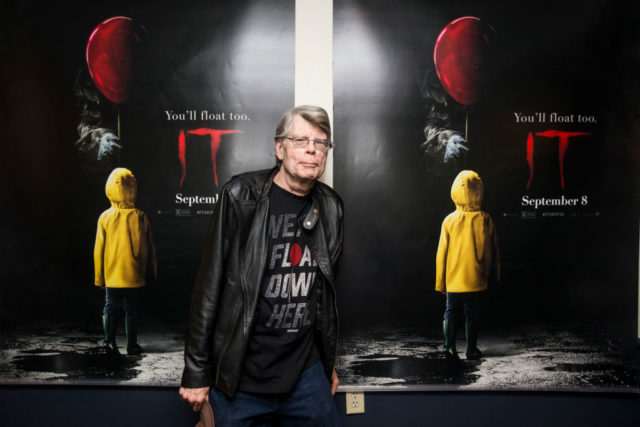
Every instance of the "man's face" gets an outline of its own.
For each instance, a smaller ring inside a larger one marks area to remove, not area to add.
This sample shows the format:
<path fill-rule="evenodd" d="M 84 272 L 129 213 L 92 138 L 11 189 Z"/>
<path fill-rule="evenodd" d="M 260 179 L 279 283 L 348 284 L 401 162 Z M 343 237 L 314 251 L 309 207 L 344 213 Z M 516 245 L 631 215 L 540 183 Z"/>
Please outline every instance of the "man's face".
<path fill-rule="evenodd" d="M 313 181 L 319 178 L 323 173 L 325 169 L 327 155 L 328 151 L 324 150 L 318 150 L 314 143 L 310 142 L 304 147 L 295 147 L 289 139 L 277 139 L 275 147 L 277 158 L 282 161 L 281 172 L 287 175 L 290 180 L 297 181 Z M 294 117 L 290 130 L 287 136 L 293 138 L 300 137 L 304 137 L 312 139 L 328 139 L 325 133 L 298 115 Z"/>

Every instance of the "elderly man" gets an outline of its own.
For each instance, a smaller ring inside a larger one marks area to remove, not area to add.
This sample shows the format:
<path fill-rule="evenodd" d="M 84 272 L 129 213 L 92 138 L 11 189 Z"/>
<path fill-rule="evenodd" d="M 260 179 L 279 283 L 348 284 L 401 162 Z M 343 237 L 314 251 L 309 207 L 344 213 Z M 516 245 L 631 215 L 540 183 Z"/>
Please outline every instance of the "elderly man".
<path fill-rule="evenodd" d="M 336 192 L 317 180 L 324 172 L 328 152 L 332 148 L 330 123 L 326 110 L 313 106 L 298 106 L 286 112 L 277 126 L 275 138 L 276 167 L 271 170 L 245 173 L 232 178 L 223 188 L 214 212 L 207 242 L 192 296 L 185 351 L 185 366 L 180 394 L 197 412 L 210 395 L 217 425 L 337 425 L 339 421 L 333 397 L 339 382 L 334 368 L 338 330 L 335 273 L 343 242 L 343 204 Z"/>

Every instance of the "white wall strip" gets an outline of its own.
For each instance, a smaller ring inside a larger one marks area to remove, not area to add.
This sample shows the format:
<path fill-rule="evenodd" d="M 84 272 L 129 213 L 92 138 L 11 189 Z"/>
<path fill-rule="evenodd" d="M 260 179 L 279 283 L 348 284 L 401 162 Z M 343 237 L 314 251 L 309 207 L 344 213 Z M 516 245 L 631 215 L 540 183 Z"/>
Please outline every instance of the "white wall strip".
<path fill-rule="evenodd" d="M 313 104 L 323 107 L 328 113 L 333 127 L 333 0 L 296 0 L 295 7 L 295 105 Z M 333 186 L 333 151 L 331 151 L 327 160 L 326 170 L 321 180 L 328 185 Z"/>

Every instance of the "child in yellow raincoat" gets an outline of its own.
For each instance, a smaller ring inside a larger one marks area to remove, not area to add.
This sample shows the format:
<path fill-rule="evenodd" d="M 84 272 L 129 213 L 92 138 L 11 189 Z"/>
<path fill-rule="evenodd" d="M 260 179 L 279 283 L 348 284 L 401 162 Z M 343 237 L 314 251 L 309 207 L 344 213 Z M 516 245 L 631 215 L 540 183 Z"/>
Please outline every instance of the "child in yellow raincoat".
<path fill-rule="evenodd" d="M 451 189 L 451 197 L 456 206 L 456 210 L 447 216 L 443 221 L 436 259 L 436 291 L 446 294 L 447 299 L 443 325 L 444 339 L 444 351 L 448 360 L 459 361 L 456 348 L 456 328 L 460 322 L 464 308 L 467 344 L 466 355 L 468 360 L 478 359 L 483 355 L 477 346 L 477 328 L 480 315 L 480 302 L 481 296 L 488 286 L 489 281 L 499 281 L 499 256 L 496 231 L 491 216 L 481 209 L 484 188 L 482 180 L 476 172 L 464 170 L 457 175 Z"/>
<path fill-rule="evenodd" d="M 99 217 L 94 251 L 95 285 L 106 289 L 106 298 L 102 320 L 105 335 L 104 348 L 109 353 L 119 354 L 116 342 L 116 318 L 121 308 L 125 310 L 125 327 L 127 338 L 127 354 L 134 355 L 142 353 L 142 349 L 137 342 L 137 321 L 139 309 L 139 289 L 145 285 L 148 269 L 155 279 L 157 272 L 157 267 L 151 229 L 148 219 L 143 211 L 134 207 L 137 194 L 137 182 L 132 172 L 124 168 L 115 168 L 108 178 L 105 189 L 107 197 L 111 203 L 111 207 L 102 213 Z"/>

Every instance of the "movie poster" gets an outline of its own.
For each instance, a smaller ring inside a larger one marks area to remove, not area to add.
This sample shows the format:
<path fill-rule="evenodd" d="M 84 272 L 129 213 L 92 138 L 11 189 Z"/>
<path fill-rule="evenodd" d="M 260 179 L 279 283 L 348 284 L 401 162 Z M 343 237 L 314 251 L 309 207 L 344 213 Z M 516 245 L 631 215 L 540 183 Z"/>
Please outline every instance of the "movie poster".
<path fill-rule="evenodd" d="M 338 277 L 340 324 L 338 371 L 343 389 L 404 390 L 408 389 L 637 391 L 638 211 L 638 97 L 639 34 L 632 20 L 637 8 L 605 2 L 520 2 L 512 4 L 402 0 L 398 2 L 334 0 L 334 185 L 345 202 L 345 247 Z M 0 36 L 0 189 L 5 198 L 0 209 L 0 383 L 77 384 L 178 385 L 182 368 L 183 339 L 188 303 L 208 224 L 221 185 L 237 172 L 274 166 L 273 132 L 280 115 L 294 103 L 294 4 L 293 0 L 178 3 L 137 1 L 99 6 L 76 1 L 64 8 L 26 4 L 1 5 Z M 456 209 L 450 193 L 455 176 L 464 169 L 476 171 L 484 183 L 482 210 L 493 218 L 500 257 L 501 279 L 482 293 L 478 342 L 482 357 L 466 360 L 465 324 L 457 324 L 457 350 L 462 362 L 450 364 L 442 352 L 445 296 L 435 291 L 436 259 L 443 220 Z M 94 284 L 94 254 L 101 215 L 112 205 L 105 188 L 114 168 L 126 168 L 135 176 L 136 208 L 145 213 L 147 260 L 155 259 L 157 272 L 139 293 L 138 341 L 144 353 L 128 355 L 125 319 L 118 319 L 113 332 L 120 357 L 103 352 L 105 292 Z M 455 62 L 471 54 L 472 63 Z"/>
<path fill-rule="evenodd" d="M 103 5 L 77 1 L 64 7 L 23 2 L 2 6 L 0 30 L 1 75 L 0 92 L 1 187 L 4 198 L 0 212 L 1 269 L 0 292 L 0 383 L 74 383 L 178 385 L 181 375 L 186 317 L 194 278 L 200 259 L 210 216 L 222 185 L 237 172 L 274 167 L 273 131 L 282 113 L 294 104 L 294 2 L 289 0 L 266 2 L 250 1 L 110 2 Z M 122 312 L 108 327 L 121 356 L 105 355 L 104 290 L 94 284 L 94 250 L 101 241 L 101 215 L 113 205 L 132 203 L 131 176 L 135 177 L 135 207 L 144 213 L 144 227 L 130 224 L 123 232 L 142 242 L 140 252 L 149 263 L 145 286 L 138 289 L 136 339 L 144 352 L 130 351 L 128 338 L 131 326 Z M 116 167 L 131 171 L 115 173 L 109 187 L 106 181 Z M 157 277 L 150 273 L 156 263 Z"/>
<path fill-rule="evenodd" d="M 637 77 L 640 41 L 634 19 L 637 8 L 612 2 L 513 2 L 375 1 L 337 0 L 334 5 L 335 187 L 345 200 L 346 242 L 338 281 L 341 334 L 338 369 L 346 389 L 578 390 L 637 391 L 638 195 L 638 88 Z M 493 219 L 499 251 L 501 279 L 480 294 L 478 324 L 473 329 L 482 357 L 466 357 L 467 325 L 462 314 L 448 330 L 443 321 L 446 297 L 436 291 L 436 259 L 443 221 L 456 207 L 450 195 L 454 179 L 461 170 L 475 170 L 485 186 L 481 208 Z M 460 363 L 449 363 L 443 352 L 444 335 L 454 330 Z"/>

